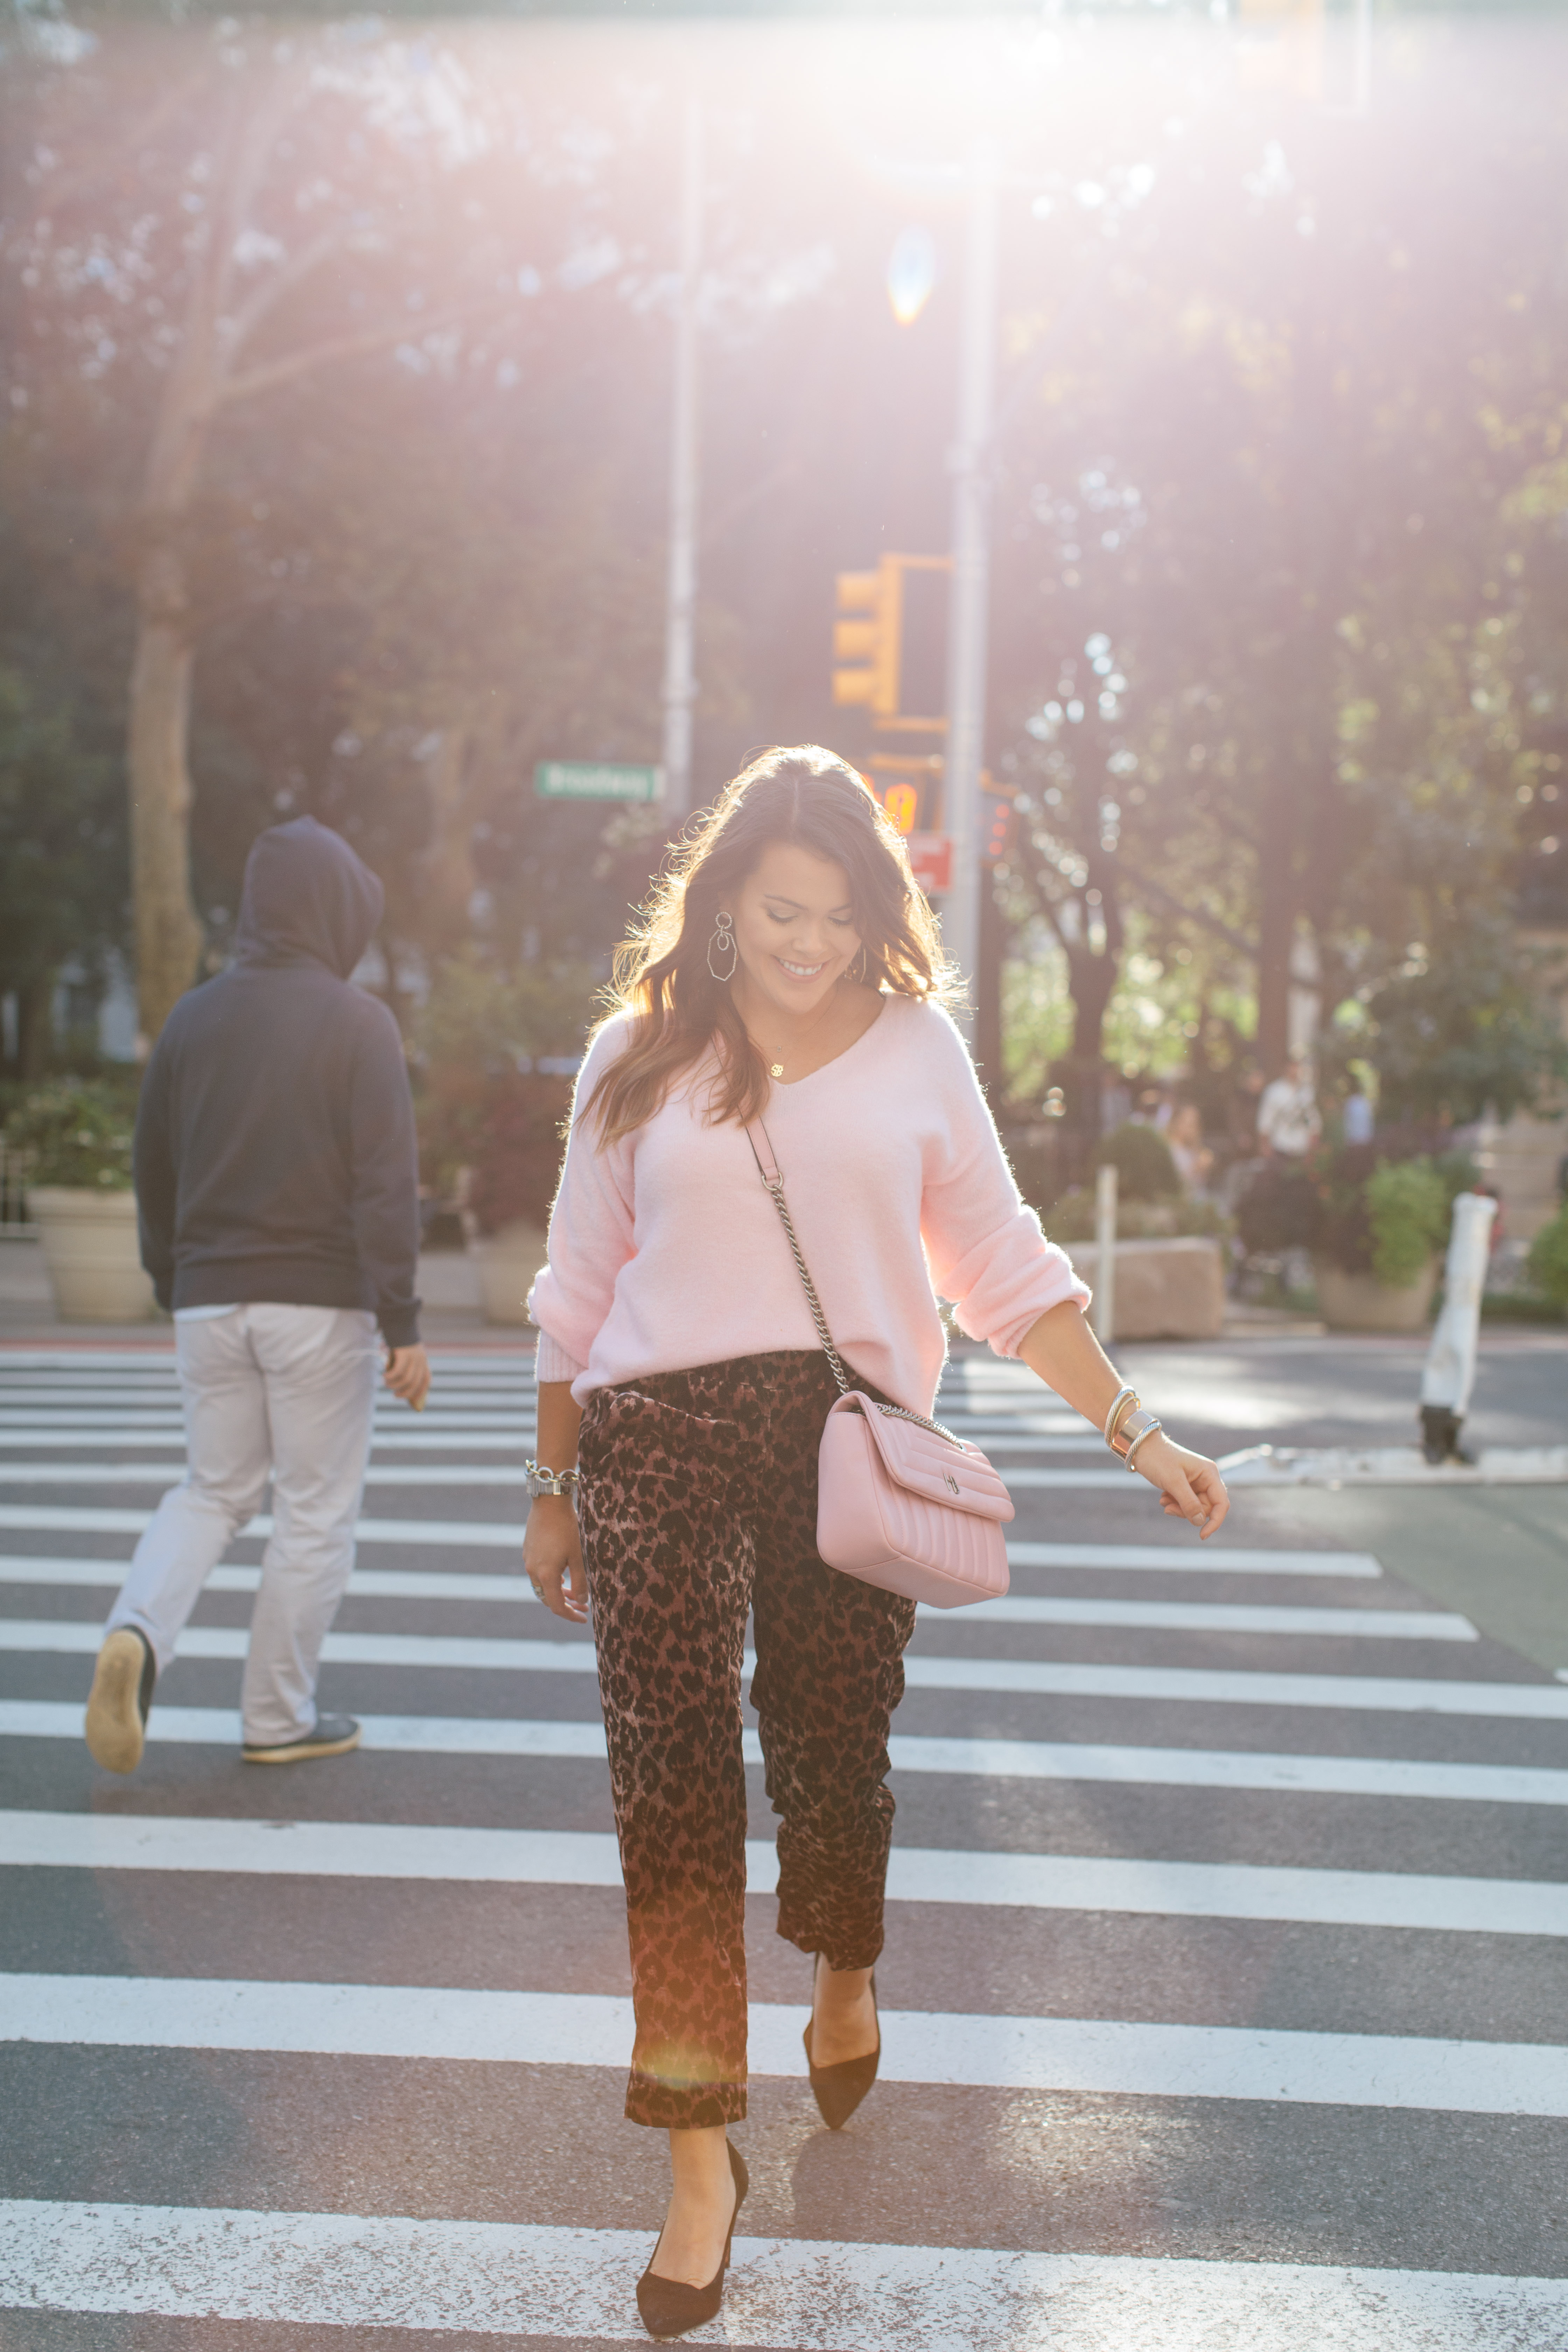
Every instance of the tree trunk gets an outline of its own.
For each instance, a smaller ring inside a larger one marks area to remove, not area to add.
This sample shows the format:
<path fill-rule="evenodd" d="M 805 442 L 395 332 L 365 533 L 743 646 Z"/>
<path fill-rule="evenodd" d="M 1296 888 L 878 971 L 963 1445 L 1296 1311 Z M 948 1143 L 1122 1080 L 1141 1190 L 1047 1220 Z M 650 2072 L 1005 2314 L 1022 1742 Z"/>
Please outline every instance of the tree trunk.
<path fill-rule="evenodd" d="M 190 884 L 189 830 L 192 788 L 187 758 L 187 739 L 194 651 L 183 562 L 174 550 L 163 546 L 143 556 L 138 581 L 138 635 L 131 679 L 129 743 L 132 866 L 140 1031 L 150 1046 L 176 1000 L 196 979 L 204 932 L 194 908 Z"/>
<path fill-rule="evenodd" d="M 1300 894 L 1296 868 L 1296 800 L 1299 780 L 1289 768 L 1282 765 L 1270 785 L 1265 810 L 1260 847 L 1258 981 L 1257 1049 L 1258 1066 L 1267 1079 L 1282 1071 L 1289 1045 L 1290 960 Z"/>

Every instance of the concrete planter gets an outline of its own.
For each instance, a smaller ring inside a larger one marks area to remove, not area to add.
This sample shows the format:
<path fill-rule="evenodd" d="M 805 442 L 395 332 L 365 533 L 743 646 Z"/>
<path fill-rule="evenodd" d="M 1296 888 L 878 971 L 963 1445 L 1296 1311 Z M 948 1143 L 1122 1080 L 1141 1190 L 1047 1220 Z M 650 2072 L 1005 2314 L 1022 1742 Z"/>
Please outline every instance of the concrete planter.
<path fill-rule="evenodd" d="M 1432 1261 L 1414 1284 L 1394 1288 L 1369 1273 L 1350 1274 L 1321 1259 L 1313 1261 L 1320 1311 L 1325 1324 L 1332 1330 L 1406 1333 L 1425 1328 L 1437 1281 L 1437 1262 Z"/>
<path fill-rule="evenodd" d="M 28 1213 L 37 1224 L 58 1314 L 64 1321 L 136 1324 L 152 1318 L 156 1311 L 153 1283 L 140 1264 L 135 1196 L 132 1192 L 41 1186 L 28 1188 Z"/>
<path fill-rule="evenodd" d="M 1198 1235 L 1117 1242 L 1114 1341 L 1164 1339 L 1209 1339 L 1221 1336 L 1225 1308 L 1223 1246 L 1218 1240 Z M 1096 1244 L 1072 1244 L 1067 1246 L 1075 1269 L 1092 1289 L 1096 1282 L 1099 1254 Z"/>
<path fill-rule="evenodd" d="M 519 1220 L 489 1236 L 471 1235 L 468 1250 L 478 1269 L 484 1316 L 489 1324 L 525 1327 L 529 1321 L 525 1301 L 534 1278 L 546 1261 L 546 1237 L 544 1228 Z"/>

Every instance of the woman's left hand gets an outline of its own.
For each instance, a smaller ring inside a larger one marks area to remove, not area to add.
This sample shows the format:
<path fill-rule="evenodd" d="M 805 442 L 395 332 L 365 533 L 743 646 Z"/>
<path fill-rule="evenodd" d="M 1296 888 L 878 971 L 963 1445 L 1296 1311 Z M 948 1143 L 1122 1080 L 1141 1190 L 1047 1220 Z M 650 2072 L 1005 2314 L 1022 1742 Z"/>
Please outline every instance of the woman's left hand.
<path fill-rule="evenodd" d="M 1179 1516 L 1190 1521 L 1205 1539 L 1222 1525 L 1229 1507 L 1228 1493 L 1215 1462 L 1175 1444 L 1159 1430 L 1140 1444 L 1132 1468 L 1160 1492 L 1163 1511 L 1171 1516 Z"/>

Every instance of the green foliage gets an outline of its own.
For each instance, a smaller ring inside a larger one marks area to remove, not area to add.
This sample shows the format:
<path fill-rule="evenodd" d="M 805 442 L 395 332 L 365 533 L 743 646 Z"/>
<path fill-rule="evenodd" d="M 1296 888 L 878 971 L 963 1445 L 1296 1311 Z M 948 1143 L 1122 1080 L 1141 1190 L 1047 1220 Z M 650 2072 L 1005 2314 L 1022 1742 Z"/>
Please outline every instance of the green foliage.
<path fill-rule="evenodd" d="M 1546 1082 L 1568 1072 L 1568 1049 L 1537 989 L 1529 953 L 1500 918 L 1474 920 L 1435 943 L 1428 954 L 1401 971 L 1369 1000 L 1372 1037 L 1363 1050 L 1379 1073 L 1381 1107 L 1394 1118 L 1447 1118 L 1461 1125 L 1479 1118 L 1489 1107 L 1504 1120 L 1519 1108 L 1533 1108 Z"/>
<path fill-rule="evenodd" d="M 1560 1308 L 1568 1308 L 1568 1202 L 1535 1236 L 1527 1261 L 1530 1276 L 1545 1297 Z"/>
<path fill-rule="evenodd" d="M 132 1189 L 134 1108 L 124 1087 L 111 1082 L 62 1078 L 26 1093 L 7 1118 L 5 1131 L 8 1149 L 26 1157 L 28 1182 L 37 1186 L 126 1191 Z"/>
<path fill-rule="evenodd" d="M 1211 1201 L 1187 1198 L 1152 1202 L 1119 1199 L 1116 1232 L 1119 1241 L 1188 1236 L 1224 1238 L 1231 1232 L 1231 1223 L 1218 1204 Z M 1075 1187 L 1065 1193 L 1043 1220 L 1049 1239 L 1063 1244 L 1092 1240 L 1096 1231 L 1096 1208 L 1094 1192 L 1084 1187 Z"/>
<path fill-rule="evenodd" d="M 1127 1120 L 1102 1139 L 1096 1155 L 1096 1165 L 1115 1165 L 1119 1178 L 1119 1195 L 1130 1201 L 1145 1202 L 1179 1194 L 1182 1189 L 1180 1177 L 1163 1136 L 1153 1127 Z"/>
<path fill-rule="evenodd" d="M 1446 1235 L 1450 1202 L 1443 1177 L 1429 1159 L 1381 1164 L 1365 1181 L 1364 1192 L 1371 1238 L 1372 1270 L 1380 1281 L 1392 1287 L 1406 1287 L 1417 1280 Z"/>
<path fill-rule="evenodd" d="M 560 1157 L 560 1124 L 570 1107 L 570 1077 L 530 1067 L 540 1059 L 572 1061 L 580 1053 L 591 1015 L 595 979 L 585 965 L 534 963 L 509 971 L 472 948 L 443 963 L 416 1024 L 417 1111 L 424 1179 L 440 1192 L 452 1192 L 464 1168 L 470 1171 L 468 1202 L 487 1233 L 519 1217 L 542 1223 L 552 1197 Z"/>
<path fill-rule="evenodd" d="M 540 1055 L 562 1055 L 580 1053 L 592 1013 L 595 982 L 590 967 L 578 963 L 530 963 L 510 971 L 471 946 L 442 963 L 414 1027 L 416 1049 L 432 1070 L 468 1070 L 500 1075 Z"/>

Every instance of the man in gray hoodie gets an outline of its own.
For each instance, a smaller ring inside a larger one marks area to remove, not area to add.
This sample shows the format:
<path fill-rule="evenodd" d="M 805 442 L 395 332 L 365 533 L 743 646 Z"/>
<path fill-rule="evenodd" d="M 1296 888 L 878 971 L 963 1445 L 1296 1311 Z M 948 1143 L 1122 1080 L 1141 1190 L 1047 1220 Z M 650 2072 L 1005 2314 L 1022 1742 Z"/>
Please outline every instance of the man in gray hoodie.
<path fill-rule="evenodd" d="M 389 1008 L 349 982 L 384 911 L 383 886 L 339 835 L 307 817 L 261 834 L 247 859 L 235 966 L 179 1000 L 145 1071 L 137 1120 L 135 1171 L 143 1262 L 174 1322 L 189 1458 L 185 1480 L 163 1496 L 110 1614 L 86 1715 L 87 1744 L 100 1765 L 126 1773 L 140 1763 L 152 1691 L 211 1571 L 272 1484 L 272 1532 L 264 1555 L 242 1691 L 243 1754 L 249 1762 L 288 1762 L 342 1753 L 360 1740 L 353 1717 L 318 1714 L 315 1693 L 321 1649 L 349 1579 L 373 1426 L 379 1328 L 388 1387 L 418 1410 L 431 1377 L 417 1329 L 417 1150 L 402 1042 Z"/>

